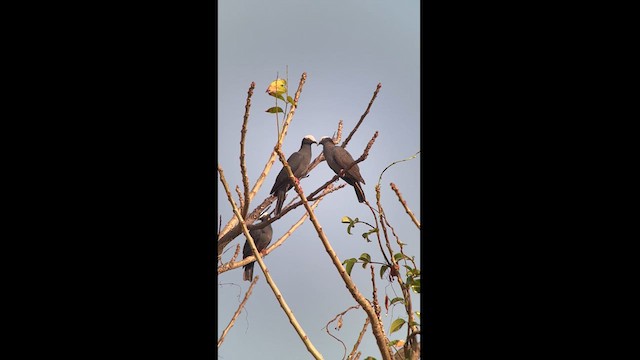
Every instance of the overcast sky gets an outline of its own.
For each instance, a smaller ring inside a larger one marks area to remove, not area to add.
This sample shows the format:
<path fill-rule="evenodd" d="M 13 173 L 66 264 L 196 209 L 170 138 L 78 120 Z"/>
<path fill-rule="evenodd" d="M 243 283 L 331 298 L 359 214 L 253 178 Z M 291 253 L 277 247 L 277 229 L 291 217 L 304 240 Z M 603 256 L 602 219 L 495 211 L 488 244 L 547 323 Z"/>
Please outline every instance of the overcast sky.
<path fill-rule="evenodd" d="M 240 133 L 248 88 L 251 82 L 256 82 L 247 134 L 246 160 L 251 188 L 261 172 L 276 142 L 275 116 L 264 111 L 274 105 L 274 98 L 264 92 L 278 72 L 283 78 L 288 65 L 290 95 L 294 94 L 303 71 L 307 77 L 296 112 L 283 145 L 286 156 L 298 150 L 302 138 L 309 133 L 318 139 L 336 131 L 339 120 L 344 121 L 343 140 L 361 118 L 379 82 L 382 87 L 367 117 L 346 148 L 357 159 L 375 132 L 379 135 L 367 159 L 358 165 L 366 182 L 363 187 L 368 200 L 375 205 L 375 186 L 382 171 L 392 162 L 408 158 L 420 150 L 420 65 L 419 0 L 341 0 L 313 1 L 309 0 L 220 0 L 218 11 L 218 162 L 232 188 L 242 185 L 239 162 Z M 341 359 L 344 352 L 342 345 L 325 333 L 324 326 L 339 313 L 357 304 L 344 285 L 308 219 L 284 244 L 264 259 L 271 275 L 311 341 L 325 359 Z M 311 359 L 310 355 L 294 330 L 265 281 L 262 271 L 256 263 L 253 274 L 261 276 L 245 308 L 218 351 L 218 359 Z M 368 243 L 359 235 L 368 229 L 360 224 L 350 236 L 340 220 L 344 215 L 374 224 L 370 209 L 358 202 L 353 189 L 349 185 L 324 199 L 316 210 L 316 215 L 341 261 L 368 252 L 374 261 L 382 261 L 377 242 Z M 421 152 L 417 159 L 396 164 L 384 173 L 382 180 L 382 202 L 391 224 L 402 241 L 408 244 L 404 249 L 420 263 L 420 235 L 389 187 L 390 182 L 396 183 L 415 216 L 420 220 L 420 157 L 429 155 Z M 227 325 L 249 286 L 238 268 L 218 276 L 218 336 Z M 346 314 L 342 329 L 330 331 L 344 342 L 349 354 L 364 323 L 365 313 L 359 309 Z M 307 195 L 334 175 L 324 161 L 300 184 Z M 274 243 L 305 211 L 300 206 L 273 225 Z M 365 296 L 371 298 L 371 282 L 369 270 L 356 265 L 351 276 Z M 251 205 L 251 210 L 266 198 L 282 165 L 277 161 Z M 383 303 L 385 293 L 391 298 L 402 295 L 398 285 L 377 276 L 378 296 Z M 222 186 L 218 182 L 218 210 L 224 226 L 233 215 Z M 360 348 L 363 360 L 366 356 L 381 357 L 369 327 Z M 382 317 L 387 335 L 392 321 L 406 315 L 401 307 Z M 246 239 L 241 235 L 231 243 L 222 260 L 228 262 L 237 244 L 243 245 Z M 322 152 L 322 146 L 312 145 L 313 159 Z M 390 335 L 391 339 L 403 338 L 404 330 Z M 414 296 L 414 310 L 419 310 L 419 296 Z M 296 192 L 290 190 L 286 205 Z"/>

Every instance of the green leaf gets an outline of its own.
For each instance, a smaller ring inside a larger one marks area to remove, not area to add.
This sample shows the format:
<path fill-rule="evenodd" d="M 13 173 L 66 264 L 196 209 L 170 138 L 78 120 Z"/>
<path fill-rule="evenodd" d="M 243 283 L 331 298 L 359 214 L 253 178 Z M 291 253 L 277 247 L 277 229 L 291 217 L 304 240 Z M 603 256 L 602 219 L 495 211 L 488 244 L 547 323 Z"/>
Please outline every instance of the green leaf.
<path fill-rule="evenodd" d="M 369 235 L 373 233 L 377 233 L 379 229 L 375 228 L 370 230 L 369 231 L 362 234 L 362 237 L 366 239 L 368 242 L 372 242 L 371 241 L 368 237 Z"/>
<path fill-rule="evenodd" d="M 359 259 L 367 263 L 371 262 L 371 259 L 369 254 L 367 253 L 362 253 Z"/>
<path fill-rule="evenodd" d="M 369 356 L 368 356 L 363 360 L 378 360 L 376 358 Z"/>
<path fill-rule="evenodd" d="M 408 270 L 407 272 L 407 276 L 415 277 L 420 275 L 420 271 L 419 269 L 415 269 L 409 266 L 405 265 L 402 265 Z"/>
<path fill-rule="evenodd" d="M 412 283 L 410 286 L 412 290 L 416 293 L 420 293 L 420 289 L 421 287 L 420 283 L 420 279 L 413 279 Z"/>
<path fill-rule="evenodd" d="M 410 321 L 410 326 L 420 326 L 420 324 L 414 321 L 412 321 L 411 323 Z"/>
<path fill-rule="evenodd" d="M 351 258 L 346 260 L 343 262 L 343 266 L 346 262 L 346 271 L 350 277 L 350 274 L 354 264 L 357 262 L 357 259 L 353 258 Z"/>
<path fill-rule="evenodd" d="M 389 346 L 395 346 L 397 343 L 398 345 L 398 342 L 402 340 L 399 339 L 397 339 L 389 342 Z"/>
<path fill-rule="evenodd" d="M 353 220 L 347 216 L 343 216 L 341 220 L 341 223 L 349 223 L 353 222 Z"/>
<path fill-rule="evenodd" d="M 384 274 L 389 267 L 390 266 L 384 265 L 382 265 L 380 271 L 380 275 L 381 279 L 383 278 Z"/>
<path fill-rule="evenodd" d="M 420 320 L 420 311 L 415 311 L 415 313 L 418 317 Z"/>
<path fill-rule="evenodd" d="M 280 94 L 277 94 L 274 96 L 282 100 L 283 101 L 285 101 L 284 97 Z"/>
<path fill-rule="evenodd" d="M 268 109 L 264 112 L 273 113 L 284 113 L 284 111 L 279 107 L 272 107 Z"/>
<path fill-rule="evenodd" d="M 405 255 L 401 253 L 397 253 L 394 255 L 394 259 L 396 260 L 397 263 L 400 259 L 404 258 L 409 259 L 411 259 Z"/>
<path fill-rule="evenodd" d="M 395 297 L 397 298 L 392 299 L 390 302 L 391 305 L 397 302 L 405 303 L 404 302 L 404 298 L 400 297 Z"/>
<path fill-rule="evenodd" d="M 294 99 L 290 96 L 287 96 L 287 102 L 293 105 L 295 105 L 294 103 Z"/>
<path fill-rule="evenodd" d="M 400 318 L 398 318 L 391 324 L 390 333 L 390 334 L 395 332 L 401 329 L 403 325 L 404 325 L 406 321 L 404 319 Z"/>

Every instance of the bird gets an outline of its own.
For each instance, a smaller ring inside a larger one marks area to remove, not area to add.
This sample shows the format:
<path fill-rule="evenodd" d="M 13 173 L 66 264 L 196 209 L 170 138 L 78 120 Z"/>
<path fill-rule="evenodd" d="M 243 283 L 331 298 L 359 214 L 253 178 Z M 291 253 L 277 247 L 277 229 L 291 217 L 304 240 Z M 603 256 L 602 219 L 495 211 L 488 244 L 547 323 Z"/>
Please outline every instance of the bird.
<path fill-rule="evenodd" d="M 266 248 L 269 244 L 271 242 L 273 233 L 272 228 L 270 223 L 263 228 L 250 231 L 250 234 L 253 239 L 257 249 L 260 252 Z M 253 281 L 253 270 L 255 263 L 255 261 L 243 266 L 244 271 L 243 276 L 243 280 L 249 281 Z M 246 241 L 243 248 L 243 260 L 249 256 L 254 255 L 248 241 Z M 269 220 L 269 214 L 265 214 L 260 217 L 262 223 Z"/>
<path fill-rule="evenodd" d="M 311 135 L 306 135 L 302 140 L 300 149 L 296 152 L 290 155 L 287 161 L 296 179 L 298 179 L 302 176 L 309 165 L 311 160 L 311 144 L 313 143 L 317 144 L 316 139 Z M 283 167 L 277 176 L 274 184 L 269 194 L 273 194 L 277 196 L 277 202 L 274 214 L 278 215 L 281 211 L 286 192 L 293 187 L 285 167 Z"/>
<path fill-rule="evenodd" d="M 351 165 L 354 161 L 353 157 L 341 146 L 336 146 L 331 137 L 326 136 L 320 139 L 319 145 L 323 145 L 323 154 L 328 165 L 336 174 L 340 176 L 341 170 L 345 169 Z M 365 200 L 365 195 L 360 183 L 365 184 L 365 181 L 360 173 L 359 166 L 356 164 L 343 174 L 342 179 L 350 185 L 354 187 L 358 200 L 362 204 Z"/>
<path fill-rule="evenodd" d="M 286 80 L 282 79 L 278 79 L 274 81 L 268 86 L 268 87 L 266 91 L 269 95 L 276 97 L 285 93 L 286 93 L 287 89 L 287 84 Z"/>

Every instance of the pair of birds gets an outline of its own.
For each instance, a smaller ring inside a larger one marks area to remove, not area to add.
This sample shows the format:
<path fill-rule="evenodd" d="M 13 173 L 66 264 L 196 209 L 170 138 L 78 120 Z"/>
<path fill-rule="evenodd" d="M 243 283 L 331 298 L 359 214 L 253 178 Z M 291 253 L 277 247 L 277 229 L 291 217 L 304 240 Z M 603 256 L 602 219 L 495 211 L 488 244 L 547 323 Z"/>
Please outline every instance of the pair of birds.
<path fill-rule="evenodd" d="M 360 173 L 358 165 L 354 164 L 349 170 L 345 171 L 354 161 L 353 157 L 341 146 L 336 146 L 330 137 L 322 137 L 319 144 L 312 135 L 307 135 L 302 140 L 300 149 L 296 152 L 290 155 L 287 161 L 296 179 L 304 175 L 311 160 L 311 144 L 323 145 L 323 153 L 328 166 L 347 183 L 354 187 L 358 200 L 362 204 L 365 200 L 365 196 L 360 183 L 366 184 Z M 294 187 L 284 166 L 277 176 L 270 193 L 277 196 L 277 202 L 275 212 L 275 216 L 281 212 L 285 197 L 286 192 Z M 258 251 L 262 251 L 268 246 L 271 241 L 272 235 L 272 229 L 270 224 L 260 229 L 252 230 L 250 233 L 255 242 Z M 253 280 L 253 269 L 255 262 L 251 262 L 243 267 L 244 271 L 243 279 L 249 281 Z M 253 254 L 248 242 L 246 242 L 243 249 L 243 259 Z M 263 222 L 269 220 L 269 214 L 263 214 L 260 218 Z"/>

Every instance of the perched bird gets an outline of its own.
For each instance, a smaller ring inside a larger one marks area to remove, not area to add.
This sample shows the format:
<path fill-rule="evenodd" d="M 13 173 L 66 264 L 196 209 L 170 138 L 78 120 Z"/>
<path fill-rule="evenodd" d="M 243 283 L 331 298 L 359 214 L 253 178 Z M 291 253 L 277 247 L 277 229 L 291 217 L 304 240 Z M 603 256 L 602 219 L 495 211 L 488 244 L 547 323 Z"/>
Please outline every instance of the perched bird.
<path fill-rule="evenodd" d="M 302 140 L 300 149 L 296 152 L 290 155 L 287 161 L 296 179 L 300 178 L 309 165 L 311 160 L 311 143 L 318 143 L 312 135 L 307 135 Z M 269 194 L 275 194 L 277 197 L 277 203 L 274 215 L 278 215 L 281 211 L 285 197 L 285 193 L 293 187 L 285 167 L 283 167 L 277 176 L 276 180 Z"/>
<path fill-rule="evenodd" d="M 250 235 L 254 240 L 257 250 L 260 252 L 266 248 L 269 244 L 271 242 L 273 233 L 272 228 L 270 223 L 267 226 L 263 228 L 250 231 Z M 252 281 L 253 279 L 253 270 L 255 261 L 243 266 L 244 272 L 243 276 L 243 280 Z M 243 259 L 249 256 L 254 255 L 249 244 L 248 241 L 246 241 L 243 248 Z M 260 219 L 264 222 L 270 218 L 268 213 L 261 216 Z"/>
<path fill-rule="evenodd" d="M 282 79 L 278 79 L 274 81 L 268 86 L 268 87 L 266 91 L 269 95 L 274 96 L 281 95 L 287 92 L 287 84 L 286 80 Z"/>
<path fill-rule="evenodd" d="M 336 146 L 331 138 L 326 136 L 320 139 L 319 144 L 323 145 L 323 153 L 329 167 L 339 176 L 341 171 L 351 165 L 354 161 L 353 157 L 341 146 Z M 352 186 L 353 186 L 359 202 L 362 203 L 365 201 L 365 195 L 361 186 L 360 183 L 365 184 L 365 182 L 360 173 L 358 165 L 356 164 L 343 174 L 342 179 Z"/>

